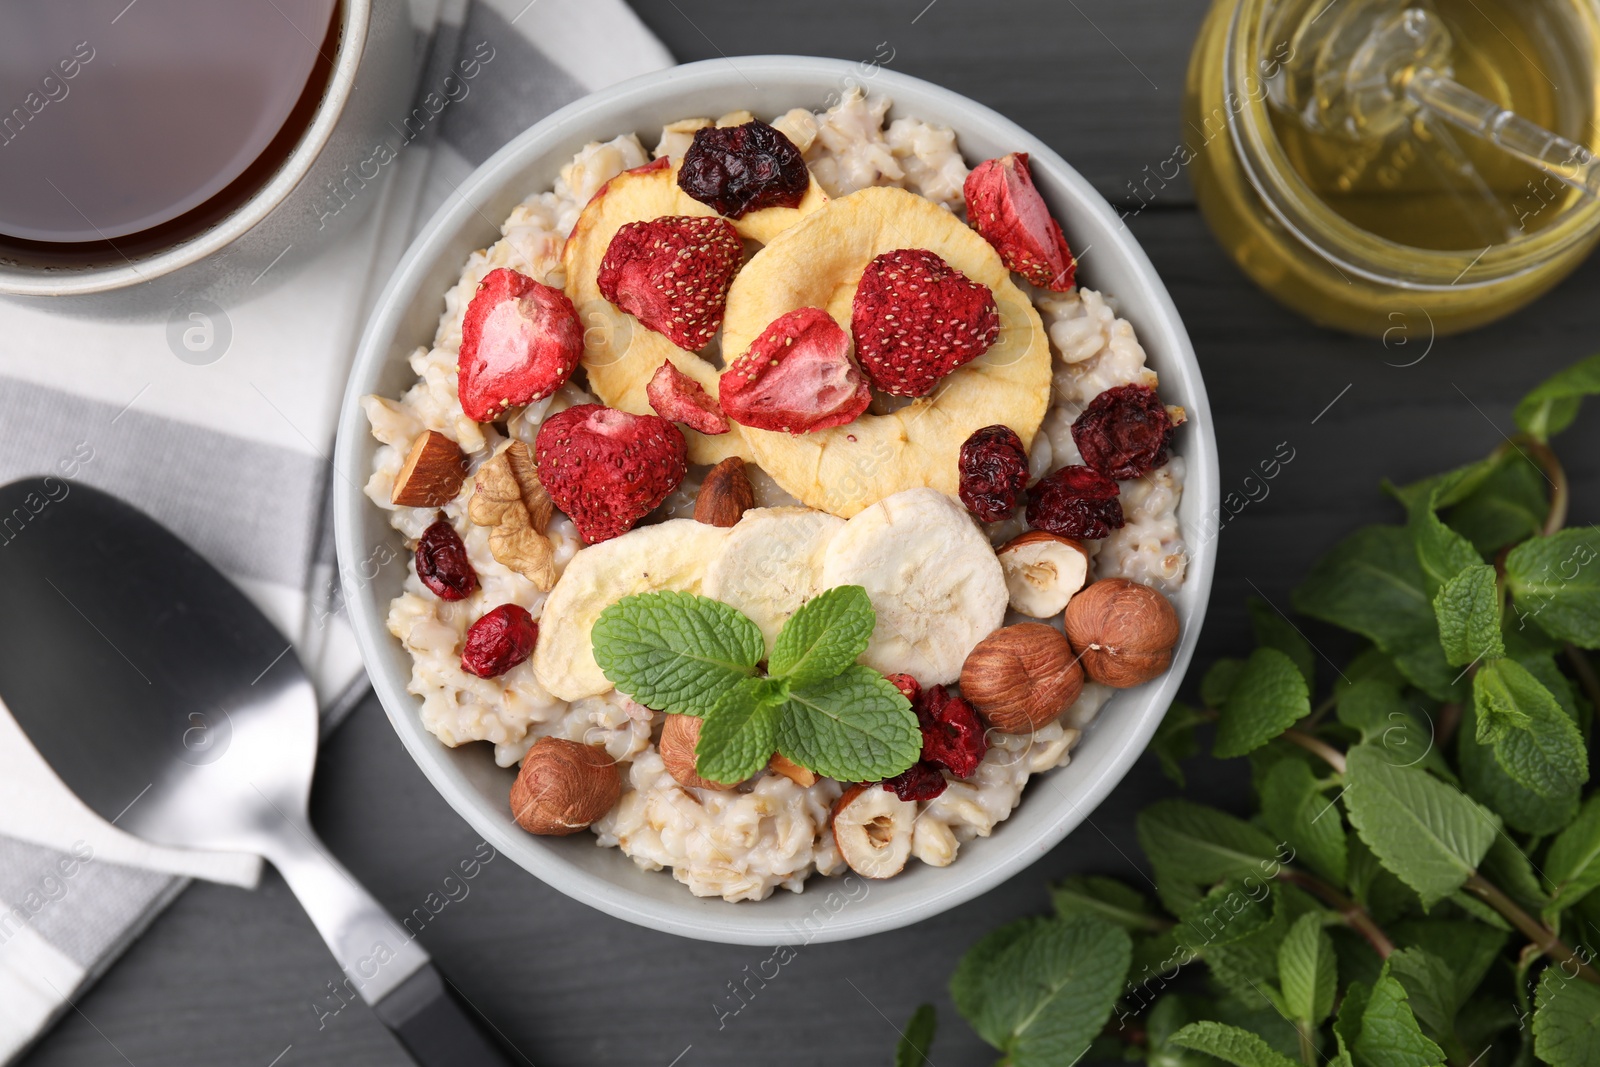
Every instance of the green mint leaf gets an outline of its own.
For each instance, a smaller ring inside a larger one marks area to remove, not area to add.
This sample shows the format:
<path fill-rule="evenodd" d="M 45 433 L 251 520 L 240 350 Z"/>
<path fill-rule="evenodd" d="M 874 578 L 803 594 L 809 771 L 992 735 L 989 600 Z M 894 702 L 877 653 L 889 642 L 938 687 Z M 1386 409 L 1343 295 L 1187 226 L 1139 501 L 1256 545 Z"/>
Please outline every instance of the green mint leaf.
<path fill-rule="evenodd" d="M 1140 845 L 1157 870 L 1159 886 L 1162 875 L 1179 882 L 1208 886 L 1234 876 L 1276 874 L 1275 864 L 1282 862 L 1277 843 L 1260 829 L 1222 811 L 1180 799 L 1166 799 L 1147 806 L 1137 815 L 1136 824 Z"/>
<path fill-rule="evenodd" d="M 1600 988 L 1578 978 L 1566 975 L 1559 966 L 1553 965 L 1543 971 L 1537 990 L 1533 1023 L 1534 1051 L 1538 1058 L 1553 1067 L 1600 1067 Z"/>
<path fill-rule="evenodd" d="M 1373 525 L 1353 532 L 1317 563 L 1292 597 L 1297 612 L 1364 635 L 1390 656 L 1407 679 L 1439 701 L 1460 699 L 1466 687 L 1456 681 L 1460 671 L 1445 661 L 1432 604 L 1432 592 L 1428 589 L 1411 535 L 1403 528 Z"/>
<path fill-rule="evenodd" d="M 730 691 L 751 677 L 765 652 L 765 640 L 753 622 L 733 608 L 709 598 L 680 592 L 663 591 L 627 596 L 605 609 L 594 624 L 590 635 L 597 664 L 617 689 L 647 707 L 668 712 L 704 715 Z"/>
<path fill-rule="evenodd" d="M 899 774 L 920 758 L 923 735 L 908 700 L 880 673 L 862 665 L 853 665 L 835 677 L 791 691 L 780 712 L 776 746 L 788 758 L 817 773 L 843 781 L 874 781 Z"/>
<path fill-rule="evenodd" d="M 704 717 L 696 747 L 696 773 L 711 781 L 729 784 L 743 782 L 766 766 L 775 748 L 779 708 L 763 679 L 747 679 L 744 683 L 729 692 Z"/>
<path fill-rule="evenodd" d="M 1527 853 L 1507 835 L 1499 834 L 1483 860 L 1480 869 L 1485 876 L 1520 904 L 1532 910 L 1543 909 L 1549 902 Z"/>
<path fill-rule="evenodd" d="M 1531 622 L 1556 639 L 1588 648 L 1600 648 L 1600 558 L 1600 526 L 1565 529 L 1551 536 L 1531 539 L 1510 550 L 1505 561 L 1507 586 L 1512 596 L 1517 625 Z"/>
<path fill-rule="evenodd" d="M 1007 1033 L 1003 1029 L 991 1030 L 988 1025 L 993 1017 L 985 1009 L 994 990 L 998 962 L 1012 946 L 1027 937 L 1036 936 L 1039 929 L 1054 920 L 1037 917 L 1030 917 L 1003 926 L 984 936 L 964 954 L 949 982 L 949 992 L 956 1009 L 986 1043 L 999 1049 Z"/>
<path fill-rule="evenodd" d="M 1352 1050 L 1356 1063 L 1372 1067 L 1443 1067 L 1445 1060 L 1443 1051 L 1423 1034 L 1408 999 L 1405 987 L 1391 973 L 1390 965 L 1386 963 L 1378 980 L 1372 987 L 1361 1015 L 1360 1030 Z"/>
<path fill-rule="evenodd" d="M 1454 1033 L 1454 1021 L 1461 1003 L 1455 977 L 1446 961 L 1420 948 L 1408 948 L 1392 954 L 1388 960 L 1390 974 L 1399 981 L 1405 991 L 1409 1007 L 1427 1036 L 1437 1041 L 1449 1041 Z"/>
<path fill-rule="evenodd" d="M 928 1055 L 935 1037 L 937 1025 L 937 1012 L 932 1004 L 924 1003 L 917 1008 L 902 1032 L 896 1047 L 894 1067 L 933 1067 Z"/>
<path fill-rule="evenodd" d="M 1207 720 L 1194 709 L 1180 702 L 1174 702 L 1168 709 L 1149 744 L 1149 751 L 1154 752 L 1166 776 L 1180 786 L 1186 784 L 1181 761 L 1198 754 L 1198 743 L 1194 729 Z"/>
<path fill-rule="evenodd" d="M 1401 948 L 1418 948 L 1444 961 L 1453 977 L 1455 985 L 1454 1002 L 1463 1005 L 1484 980 L 1503 950 L 1508 939 L 1507 933 L 1477 922 L 1455 919 L 1411 919 L 1389 924 L 1384 928 Z"/>
<path fill-rule="evenodd" d="M 1568 428 L 1576 418 L 1583 397 L 1600 394 L 1600 355 L 1595 355 L 1566 368 L 1547 379 L 1523 398 L 1515 409 L 1514 416 L 1519 428 L 1542 441 Z"/>
<path fill-rule="evenodd" d="M 1123 988 L 1131 957 L 1131 941 L 1125 930 L 1090 915 L 1050 920 L 1031 928 L 999 954 L 988 977 L 992 987 L 983 1004 L 984 1024 L 979 1033 L 1004 1035 L 998 1045 L 1015 1067 L 1043 1067 L 1072 1062 L 1082 1055 L 1105 1024 Z"/>
<path fill-rule="evenodd" d="M 1332 1028 L 1341 1059 L 1347 1067 L 1354 1064 L 1355 1049 L 1361 1035 L 1363 1015 L 1370 999 L 1371 983 L 1360 981 L 1352 981 L 1347 986 Z"/>
<path fill-rule="evenodd" d="M 1299 1067 L 1298 1063 L 1276 1051 L 1257 1035 L 1247 1030 L 1213 1021 L 1201 1021 L 1185 1026 L 1170 1038 L 1171 1043 L 1211 1056 L 1238 1067 Z"/>
<path fill-rule="evenodd" d="M 1134 932 L 1158 933 L 1169 928 L 1172 924 L 1160 914 L 1143 894 L 1115 879 L 1098 876 L 1071 876 L 1051 888 L 1051 895 L 1057 915 L 1064 917 L 1083 914 L 1094 915 Z"/>
<path fill-rule="evenodd" d="M 1253 652 L 1220 710 L 1212 754 L 1219 758 L 1243 756 L 1265 744 L 1310 712 L 1309 693 L 1304 675 L 1289 656 L 1274 648 L 1262 647 Z"/>
<path fill-rule="evenodd" d="M 785 623 L 775 642 L 768 664 L 769 675 L 786 679 L 797 688 L 835 677 L 856 661 L 866 648 L 876 623 L 875 612 L 863 586 L 848 585 L 826 590 L 803 605 Z"/>
<path fill-rule="evenodd" d="M 1345 829 L 1337 803 L 1323 795 L 1308 764 L 1298 759 L 1284 759 L 1274 765 L 1264 778 L 1260 789 L 1263 819 L 1271 831 L 1295 850 L 1295 863 L 1304 865 L 1338 885 L 1346 882 L 1348 861 Z"/>
<path fill-rule="evenodd" d="M 1473 564 L 1442 585 L 1433 602 L 1447 663 L 1461 668 L 1482 659 L 1504 655 L 1505 648 L 1501 635 L 1500 607 L 1496 573 L 1493 567 L 1485 564 Z"/>
<path fill-rule="evenodd" d="M 1421 909 L 1421 902 L 1416 893 L 1383 865 L 1357 832 L 1353 830 L 1347 837 L 1349 884 L 1352 896 L 1366 908 L 1380 926 Z"/>
<path fill-rule="evenodd" d="M 1289 657 L 1304 676 L 1308 689 L 1315 689 L 1315 669 L 1316 655 L 1308 640 L 1293 623 L 1264 600 L 1252 597 L 1248 604 L 1255 639 L 1258 646 L 1276 649 Z"/>
<path fill-rule="evenodd" d="M 1382 747 L 1396 764 L 1421 766 L 1452 782 L 1456 777 L 1435 744 L 1432 722 L 1410 706 L 1394 683 L 1376 678 L 1364 678 L 1353 683 L 1340 694 L 1337 705 L 1337 715 L 1341 723 L 1360 731 L 1362 742 Z"/>
<path fill-rule="evenodd" d="M 1200 691 L 1201 698 L 1207 708 L 1218 709 L 1224 704 L 1244 670 L 1244 661 L 1232 658 L 1222 658 L 1213 663 L 1202 679 Z"/>
<path fill-rule="evenodd" d="M 1493 741 L 1496 761 L 1516 783 L 1550 801 L 1576 796 L 1588 777 L 1588 755 L 1580 732 L 1554 695 L 1529 670 L 1513 659 L 1498 659 L 1482 665 L 1474 680 L 1474 706 L 1478 741 Z"/>
<path fill-rule="evenodd" d="M 1446 525 L 1438 516 L 1437 509 L 1456 497 L 1466 485 L 1475 483 L 1488 473 L 1486 465 L 1476 464 L 1442 476 L 1435 480 L 1428 491 L 1415 497 L 1409 509 L 1408 525 L 1427 588 L 1432 593 L 1460 572 L 1483 562 L 1477 551 L 1466 538 Z"/>
<path fill-rule="evenodd" d="M 1600 884 L 1600 793 L 1585 801 L 1576 819 L 1553 840 L 1545 860 L 1543 871 L 1550 900 L 1549 907 L 1555 911 L 1564 910 L 1580 902 Z"/>
<path fill-rule="evenodd" d="M 1418 893 L 1426 908 L 1459 889 L 1483 858 L 1498 831 L 1499 819 L 1456 789 L 1418 768 L 1395 765 L 1385 750 L 1364 743 L 1348 752 L 1344 800 L 1352 825 L 1382 864 Z"/>
<path fill-rule="evenodd" d="M 1494 469 L 1475 490 L 1452 509 L 1447 519 L 1450 526 L 1469 539 L 1480 554 L 1491 555 L 1507 545 L 1522 541 L 1541 530 L 1547 514 L 1549 486 L 1541 469 L 1520 452 L 1513 452 L 1504 456 Z"/>
<path fill-rule="evenodd" d="M 1280 1013 L 1283 1007 L 1276 985 L 1278 978 L 1278 948 L 1288 930 L 1290 918 L 1278 886 L 1257 876 L 1231 879 L 1214 888 L 1185 912 L 1175 932 L 1180 947 L 1207 962 L 1211 979 L 1245 1003 L 1259 1003 L 1263 997 Z"/>
<path fill-rule="evenodd" d="M 1280 945 L 1278 955 L 1278 977 L 1286 1014 L 1312 1028 L 1331 1015 L 1336 991 L 1336 963 L 1333 943 L 1324 929 L 1321 915 L 1309 912 L 1296 920 Z"/>
<path fill-rule="evenodd" d="M 1476 712 L 1470 703 L 1463 708 L 1463 718 L 1457 733 L 1457 760 L 1461 770 L 1461 782 L 1468 794 L 1501 816 L 1509 827 L 1523 832 L 1543 835 L 1557 832 L 1567 825 L 1578 812 L 1577 794 L 1547 798 L 1521 785 L 1503 768 L 1493 745 L 1486 745 L 1477 740 Z"/>

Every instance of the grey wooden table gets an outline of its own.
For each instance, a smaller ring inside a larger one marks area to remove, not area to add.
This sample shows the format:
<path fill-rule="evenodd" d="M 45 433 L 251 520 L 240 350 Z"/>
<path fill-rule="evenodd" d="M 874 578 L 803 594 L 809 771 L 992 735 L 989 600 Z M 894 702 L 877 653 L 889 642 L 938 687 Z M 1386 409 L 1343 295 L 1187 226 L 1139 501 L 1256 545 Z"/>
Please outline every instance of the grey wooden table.
<path fill-rule="evenodd" d="M 964 948 L 992 926 L 1046 908 L 1046 885 L 1069 872 L 1134 873 L 1133 814 L 1170 787 L 1145 760 L 1085 826 L 1010 884 L 932 921 L 863 941 L 807 947 L 734 1016 L 730 992 L 770 951 L 696 943 L 622 924 L 547 888 L 503 858 L 491 861 L 430 920 L 421 938 L 463 990 L 532 1063 L 542 1065 L 887 1064 L 900 1025 L 921 1000 L 937 1002 L 943 1023 L 933 1059 L 943 1067 L 993 1060 L 949 1007 L 943 984 Z M 1214 407 L 1226 492 L 1285 441 L 1296 458 L 1226 531 L 1201 663 L 1247 640 L 1245 600 L 1255 588 L 1279 603 L 1313 558 L 1357 523 L 1394 517 L 1377 488 L 1380 478 L 1408 479 L 1476 458 L 1500 442 L 1513 399 L 1536 380 L 1596 347 L 1598 260 L 1529 312 L 1468 337 L 1441 340 L 1419 364 L 1419 344 L 1403 350 L 1317 330 L 1274 305 L 1246 281 L 1211 241 L 1184 182 L 1173 183 L 1130 223 L 1178 302 L 1203 364 Z M 635 0 L 646 21 L 682 60 L 778 51 L 867 59 L 893 51 L 892 68 L 937 81 L 999 109 L 1050 142 L 1112 201 L 1133 205 L 1129 184 L 1169 155 L 1181 138 L 1178 111 L 1188 51 L 1204 12 L 1202 0 L 818 0 L 774 5 L 727 0 Z M 336 968 L 281 880 L 272 874 L 254 894 L 205 884 L 190 889 L 26 1061 L 29 1065 L 374 1065 L 406 1062 L 392 1039 L 360 1005 L 318 1018 Z M 323 750 L 312 816 L 333 849 L 397 915 L 417 909 L 479 844 L 406 757 L 375 701 L 369 699 Z M 1600 519 L 1600 416 L 1562 442 L 1579 502 L 1575 522 Z M 1194 789 L 1223 805 L 1243 803 L 1238 767 L 1214 767 Z"/>

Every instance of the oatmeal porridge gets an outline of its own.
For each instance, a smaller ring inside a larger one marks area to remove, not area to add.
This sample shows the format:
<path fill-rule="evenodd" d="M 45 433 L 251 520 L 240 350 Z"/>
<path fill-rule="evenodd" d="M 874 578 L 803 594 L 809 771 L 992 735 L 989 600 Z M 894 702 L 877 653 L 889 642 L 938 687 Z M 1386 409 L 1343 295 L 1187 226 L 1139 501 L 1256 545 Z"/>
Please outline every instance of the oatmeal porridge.
<path fill-rule="evenodd" d="M 1177 622 L 1165 598 L 1183 585 L 1187 556 L 1176 516 L 1186 469 L 1168 445 L 1185 414 L 1160 402 L 1139 341 L 1110 296 L 1077 285 L 1064 238 L 1034 189 L 1024 154 L 967 166 L 951 130 L 889 113 L 890 101 L 855 93 L 824 113 L 795 109 L 764 123 L 745 112 L 668 124 L 651 151 L 632 133 L 589 145 L 503 222 L 500 240 L 468 258 L 430 344 L 409 357 L 417 380 L 400 396 L 363 399 L 379 451 L 366 491 L 417 552 L 386 624 L 412 655 L 410 684 L 424 725 L 446 746 L 488 742 L 500 767 L 521 767 L 510 804 L 533 833 L 587 832 L 648 870 L 667 870 L 696 895 L 759 901 L 780 887 L 798 893 L 812 874 L 894 875 L 910 860 L 943 867 L 1010 816 L 1031 777 L 1061 766 L 1115 689 L 1149 680 L 1093 635 L 1116 612 L 1136 611 L 1171 648 Z M 844 659 L 820 669 L 825 647 L 821 633 L 850 634 Z"/>

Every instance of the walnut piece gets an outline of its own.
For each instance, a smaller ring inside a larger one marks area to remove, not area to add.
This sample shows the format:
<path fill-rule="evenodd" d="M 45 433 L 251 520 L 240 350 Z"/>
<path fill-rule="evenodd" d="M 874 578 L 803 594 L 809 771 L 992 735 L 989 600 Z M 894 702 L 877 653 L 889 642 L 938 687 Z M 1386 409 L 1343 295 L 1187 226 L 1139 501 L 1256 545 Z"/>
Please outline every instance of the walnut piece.
<path fill-rule="evenodd" d="M 528 446 L 523 441 L 512 441 L 478 468 L 473 492 L 468 502 L 468 516 L 475 525 L 490 527 L 489 546 L 492 555 L 500 563 L 521 574 L 542 591 L 548 592 L 557 581 L 553 544 L 545 534 L 553 512 L 553 503 L 537 478 L 535 465 Z"/>

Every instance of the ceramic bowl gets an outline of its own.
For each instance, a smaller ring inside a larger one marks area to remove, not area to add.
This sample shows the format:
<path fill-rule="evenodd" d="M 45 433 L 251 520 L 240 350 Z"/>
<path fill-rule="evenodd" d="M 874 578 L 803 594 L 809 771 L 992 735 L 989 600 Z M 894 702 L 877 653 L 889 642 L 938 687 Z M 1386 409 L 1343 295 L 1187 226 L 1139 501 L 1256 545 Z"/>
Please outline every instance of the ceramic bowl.
<path fill-rule="evenodd" d="M 405 575 L 405 546 L 380 509 L 362 494 L 377 446 L 358 403 L 365 394 L 397 396 L 415 380 L 406 357 L 432 338 L 444 299 L 470 253 L 498 240 L 497 224 L 527 195 L 551 187 L 561 167 L 586 143 L 636 131 L 648 147 L 671 120 L 744 108 L 769 118 L 797 106 L 817 109 L 863 79 L 857 64 L 817 58 L 772 56 L 698 62 L 634 79 L 566 106 L 519 136 L 479 167 L 422 231 L 383 291 L 361 342 L 341 414 L 335 465 L 337 548 L 351 620 L 377 694 L 408 751 L 448 803 L 499 851 L 551 886 L 618 918 L 683 936 L 730 943 L 771 945 L 855 938 L 917 922 L 971 899 L 1018 873 L 1058 844 L 1112 791 L 1147 744 L 1179 686 L 1194 650 L 1212 583 L 1217 543 L 1209 536 L 1218 504 L 1218 464 L 1208 402 L 1197 362 L 1176 308 L 1139 244 L 1106 201 L 1051 148 L 993 110 L 925 81 L 878 69 L 867 85 L 895 101 L 892 112 L 952 127 L 969 164 L 1016 150 L 1029 152 L 1034 178 L 1082 259 L 1083 282 L 1114 296 L 1161 377 L 1163 399 L 1186 407 L 1190 418 L 1175 445 L 1189 471 L 1179 516 L 1191 551 L 1187 581 L 1174 601 L 1183 629 L 1171 670 L 1146 686 L 1118 693 L 1086 733 L 1069 764 L 1031 782 L 1019 806 L 989 837 L 965 843 L 955 863 L 943 869 L 915 863 L 894 879 L 877 882 L 812 878 L 801 895 L 779 889 L 765 901 L 735 903 L 695 897 L 668 873 L 643 871 L 618 849 L 596 847 L 591 834 L 553 839 L 528 835 L 512 821 L 507 798 L 514 772 L 495 766 L 488 744 L 448 748 L 423 729 L 418 699 L 407 693 L 411 656 L 385 628 L 386 612 Z"/>

